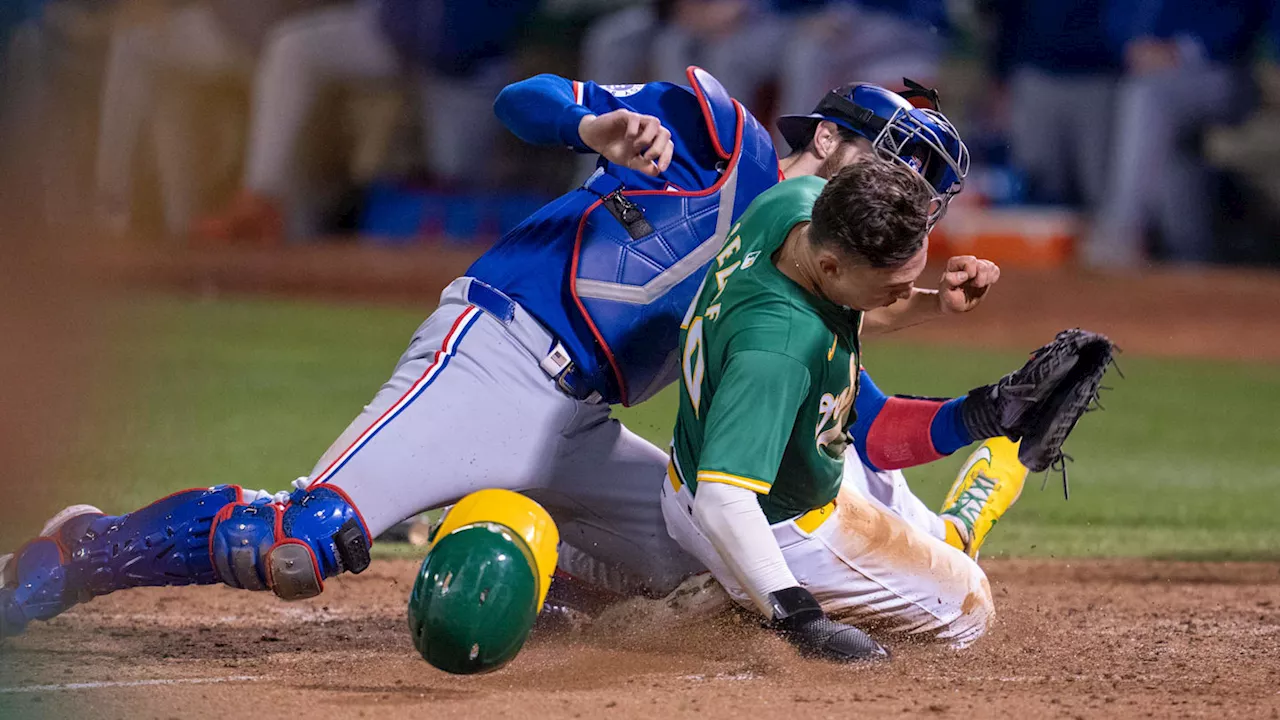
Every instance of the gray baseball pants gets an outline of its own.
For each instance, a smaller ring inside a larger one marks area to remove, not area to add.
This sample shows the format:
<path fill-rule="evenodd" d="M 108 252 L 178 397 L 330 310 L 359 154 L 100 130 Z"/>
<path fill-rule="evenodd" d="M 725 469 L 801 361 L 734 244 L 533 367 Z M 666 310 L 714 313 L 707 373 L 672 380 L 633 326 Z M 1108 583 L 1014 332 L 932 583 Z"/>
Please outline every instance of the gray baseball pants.
<path fill-rule="evenodd" d="M 357 506 L 374 536 L 417 512 L 449 505 L 475 490 L 495 487 L 522 492 L 542 504 L 556 520 L 563 542 L 572 548 L 562 552 L 561 568 L 592 583 L 620 592 L 663 595 L 703 567 L 668 537 L 659 500 L 668 454 L 623 427 L 603 401 L 581 401 L 566 395 L 540 365 L 555 343 L 553 337 L 518 304 L 492 312 L 492 289 L 485 309 L 471 278 L 459 278 L 444 289 L 438 309 L 418 328 L 390 379 L 319 461 L 308 479 L 311 485 L 326 483 L 342 488 Z"/>

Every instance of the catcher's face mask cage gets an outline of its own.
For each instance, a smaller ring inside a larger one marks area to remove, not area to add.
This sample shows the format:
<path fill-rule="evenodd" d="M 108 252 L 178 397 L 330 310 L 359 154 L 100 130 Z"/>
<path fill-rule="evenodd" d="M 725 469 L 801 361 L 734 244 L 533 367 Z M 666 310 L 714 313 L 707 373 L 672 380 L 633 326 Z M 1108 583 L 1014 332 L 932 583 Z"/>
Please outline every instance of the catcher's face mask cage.
<path fill-rule="evenodd" d="M 966 147 L 949 121 L 939 111 L 927 109 L 898 109 L 871 143 L 879 156 L 907 165 L 916 172 L 930 188 L 933 195 L 927 224 L 930 229 L 943 217 L 952 198 L 962 190 L 969 168 L 969 155 Z"/>
<path fill-rule="evenodd" d="M 928 185 L 932 196 L 928 220 L 930 230 L 943 216 L 952 198 L 962 190 L 969 168 L 969 153 L 954 126 L 937 108 L 937 93 L 907 80 L 908 91 L 898 94 L 874 85 L 860 84 L 831 91 L 819 104 L 813 114 L 837 123 L 869 139 L 879 157 L 906 165 Z M 914 97 L 924 97 L 935 107 L 923 109 L 912 106 L 907 100 Z"/>

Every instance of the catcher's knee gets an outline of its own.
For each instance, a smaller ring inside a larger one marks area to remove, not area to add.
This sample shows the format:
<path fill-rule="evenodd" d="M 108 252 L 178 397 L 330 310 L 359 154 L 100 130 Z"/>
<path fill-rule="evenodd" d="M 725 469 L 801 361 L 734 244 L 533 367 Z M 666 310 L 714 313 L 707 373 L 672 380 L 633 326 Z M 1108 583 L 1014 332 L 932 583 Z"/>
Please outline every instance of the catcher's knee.
<path fill-rule="evenodd" d="M 253 590 L 270 590 L 286 601 L 316 596 L 323 590 L 323 580 L 345 571 L 360 573 L 369 565 L 371 538 L 360 514 L 346 494 L 338 488 L 323 485 L 312 489 L 297 489 L 285 503 L 239 502 L 226 505 L 214 518 L 209 547 L 214 570 L 220 580 L 229 586 Z"/>

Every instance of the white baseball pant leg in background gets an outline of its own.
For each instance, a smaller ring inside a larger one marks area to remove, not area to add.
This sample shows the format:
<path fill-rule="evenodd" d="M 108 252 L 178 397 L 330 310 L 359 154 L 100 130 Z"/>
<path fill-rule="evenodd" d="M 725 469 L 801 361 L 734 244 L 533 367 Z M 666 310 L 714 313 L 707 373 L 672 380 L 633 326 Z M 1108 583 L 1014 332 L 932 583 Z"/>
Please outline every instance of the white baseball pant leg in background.
<path fill-rule="evenodd" d="M 157 22 L 124 25 L 113 30 L 104 75 L 95 171 L 96 209 L 113 230 L 122 233 L 129 228 L 130 203 L 134 192 L 135 156 L 144 135 L 143 130 L 156 110 L 159 77 L 174 70 L 205 77 L 250 75 L 254 60 L 252 51 L 224 29 L 212 7 L 197 3 L 171 9 Z M 166 153 L 157 151 L 155 156 L 163 181 L 160 188 L 167 231 L 176 236 L 186 232 L 196 211 L 198 171 L 191 169 L 199 160 L 190 138 L 176 138 L 171 131 L 164 133 Z"/>
<path fill-rule="evenodd" d="M 912 492 L 902 471 L 898 470 L 886 471 L 877 470 L 865 465 L 855 451 L 851 448 L 845 452 L 845 465 L 842 480 L 843 485 L 855 489 L 864 497 L 879 503 L 915 527 L 940 540 L 946 540 L 946 522 Z"/>
<path fill-rule="evenodd" d="M 345 82 L 395 80 L 404 70 L 393 48 L 378 28 L 378 3 L 362 0 L 325 8 L 293 17 L 274 27 L 264 45 L 253 84 L 252 112 L 245 158 L 245 187 L 256 193 L 288 200 L 299 199 L 304 190 L 296 173 L 296 154 L 305 126 L 325 88 L 334 83 Z"/>

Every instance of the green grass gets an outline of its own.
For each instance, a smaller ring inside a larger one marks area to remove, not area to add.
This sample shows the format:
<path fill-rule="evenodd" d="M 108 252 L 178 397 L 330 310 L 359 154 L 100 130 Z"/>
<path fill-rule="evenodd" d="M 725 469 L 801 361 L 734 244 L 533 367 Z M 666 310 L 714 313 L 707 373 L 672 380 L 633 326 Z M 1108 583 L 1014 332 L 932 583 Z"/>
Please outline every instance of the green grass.
<path fill-rule="evenodd" d="M 86 402 L 80 441 L 66 449 L 70 481 L 31 490 L 37 506 L 53 510 L 68 502 L 91 502 L 119 512 L 179 488 L 226 483 L 276 490 L 309 471 L 313 463 L 383 382 L 426 311 L 259 300 L 202 301 L 149 298 L 121 306 L 118 337 L 101 360 L 100 387 Z M 1072 499 L 1064 502 L 1057 478 L 1041 493 L 1039 477 L 1032 477 L 1018 505 L 1006 516 L 985 549 L 986 555 L 1135 556 L 1204 559 L 1280 557 L 1280 470 L 1275 411 L 1280 404 L 1280 366 L 1124 357 L 1121 361 L 1128 379 L 1110 378 L 1116 389 L 1103 399 L 1109 411 L 1086 416 L 1066 447 L 1078 460 L 1070 466 Z M 975 351 L 868 341 L 865 362 L 885 391 L 950 396 L 992 379 L 1021 363 L 1024 354 Z M 676 395 L 670 390 L 645 405 L 619 412 L 630 427 L 658 444 L 667 443 Z M 932 504 L 942 498 L 963 458 L 952 458 L 907 472 L 917 494 Z M 34 528 L 4 528 L 6 543 Z"/>
<path fill-rule="evenodd" d="M 1107 411 L 1085 416 L 1065 447 L 1077 461 L 1070 464 L 1071 500 L 1064 501 L 1059 477 L 1051 475 L 1042 493 L 1042 474 L 1031 477 L 1017 506 L 1005 517 L 984 548 L 986 555 L 1127 556 L 1219 559 L 1280 558 L 1280 451 L 1274 407 L 1280 406 L 1280 366 L 1121 357 L 1126 380 L 1111 374 L 1105 384 L 1115 387 L 1102 398 Z M 867 341 L 864 362 L 885 392 L 951 396 L 994 379 L 1024 362 L 1025 355 Z M 964 458 L 957 456 L 906 472 L 915 493 L 929 503 L 940 503 Z M 666 395 L 645 406 L 625 411 L 621 416 L 648 437 L 667 428 L 674 398 Z"/>

